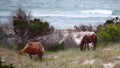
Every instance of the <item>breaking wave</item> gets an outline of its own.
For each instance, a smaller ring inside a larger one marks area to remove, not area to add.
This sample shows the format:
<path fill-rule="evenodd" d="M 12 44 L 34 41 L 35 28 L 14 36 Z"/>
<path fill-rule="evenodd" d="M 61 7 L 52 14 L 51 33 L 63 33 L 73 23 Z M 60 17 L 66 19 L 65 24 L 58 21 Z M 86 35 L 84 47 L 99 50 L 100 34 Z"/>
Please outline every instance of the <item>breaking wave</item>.
<path fill-rule="evenodd" d="M 41 12 L 37 11 L 33 11 L 33 15 L 39 17 L 111 17 L 112 15 L 112 10 L 84 10 L 80 11 L 54 11 L 44 12 L 46 11 Z"/>

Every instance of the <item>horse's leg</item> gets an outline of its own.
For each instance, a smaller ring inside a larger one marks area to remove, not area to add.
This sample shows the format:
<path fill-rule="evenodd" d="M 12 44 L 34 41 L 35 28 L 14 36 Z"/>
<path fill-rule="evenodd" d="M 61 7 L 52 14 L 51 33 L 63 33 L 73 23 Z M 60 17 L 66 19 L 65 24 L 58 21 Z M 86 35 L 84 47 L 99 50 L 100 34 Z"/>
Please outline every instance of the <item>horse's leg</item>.
<path fill-rule="evenodd" d="M 86 47 L 84 43 L 83 45 L 83 51 L 84 49 L 84 52 Z"/>
<path fill-rule="evenodd" d="M 42 63 L 42 55 L 38 54 L 40 60 Z"/>
<path fill-rule="evenodd" d="M 80 46 L 80 50 L 83 51 L 83 45 L 85 44 L 81 44 Z"/>
<path fill-rule="evenodd" d="M 94 44 L 93 51 L 96 49 L 96 43 L 94 41 L 93 46 Z"/>
<path fill-rule="evenodd" d="M 80 46 L 81 51 L 83 51 L 83 45 Z"/>
<path fill-rule="evenodd" d="M 83 51 L 85 51 L 85 44 L 83 44 Z"/>
<path fill-rule="evenodd" d="M 80 50 L 83 51 L 83 47 L 81 46 L 80 45 Z"/>
<path fill-rule="evenodd" d="M 42 62 L 42 60 L 43 52 L 39 53 L 38 52 L 38 56 L 41 62 Z"/>
<path fill-rule="evenodd" d="M 89 52 L 89 43 L 87 43 L 87 46 Z"/>
<path fill-rule="evenodd" d="M 87 43 L 85 43 L 85 52 L 87 49 Z"/>
<path fill-rule="evenodd" d="M 30 55 L 29 53 L 30 59 L 32 59 L 31 53 Z"/>

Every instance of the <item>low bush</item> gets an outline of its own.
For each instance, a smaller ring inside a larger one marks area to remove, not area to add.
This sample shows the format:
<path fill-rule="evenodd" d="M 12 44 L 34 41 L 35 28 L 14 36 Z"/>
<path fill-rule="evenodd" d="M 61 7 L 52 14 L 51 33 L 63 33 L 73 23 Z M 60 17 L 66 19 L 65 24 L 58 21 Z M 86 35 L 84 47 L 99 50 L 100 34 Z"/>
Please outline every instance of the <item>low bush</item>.
<path fill-rule="evenodd" d="M 63 41 L 61 44 L 57 43 L 50 46 L 48 46 L 47 50 L 50 51 L 55 51 L 64 50 L 65 49 L 65 45 Z"/>
<path fill-rule="evenodd" d="M 119 26 L 119 27 L 115 25 L 107 25 L 106 27 L 102 27 L 100 28 L 98 36 L 99 36 L 100 40 L 106 41 L 107 42 L 114 41 L 118 41 L 120 38 L 120 27 L 119 29 L 120 25 Z"/>
<path fill-rule="evenodd" d="M 120 39 L 120 24 L 113 24 L 113 20 L 108 20 L 107 19 L 106 24 L 102 25 L 100 25 L 98 29 L 96 30 L 98 30 L 98 34 L 100 41 L 111 42 L 118 42 Z"/>

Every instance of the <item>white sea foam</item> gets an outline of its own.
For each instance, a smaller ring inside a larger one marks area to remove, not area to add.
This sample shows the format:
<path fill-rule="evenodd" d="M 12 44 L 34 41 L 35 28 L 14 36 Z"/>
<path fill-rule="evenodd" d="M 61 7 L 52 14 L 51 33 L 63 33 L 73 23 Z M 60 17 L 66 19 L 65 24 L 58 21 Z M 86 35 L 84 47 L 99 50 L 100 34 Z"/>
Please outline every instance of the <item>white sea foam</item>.
<path fill-rule="evenodd" d="M 33 16 L 38 17 L 67 17 L 72 18 L 73 17 L 78 18 L 82 18 L 95 17 L 116 17 L 116 15 L 112 15 L 112 10 L 101 10 L 95 9 L 97 10 L 89 10 L 75 11 L 45 11 L 35 10 L 31 11 L 33 15 Z M 3 12 L 0 12 L 0 16 L 9 16 L 10 13 L 7 11 Z"/>
<path fill-rule="evenodd" d="M 4 20 L 5 19 L 9 18 L 10 13 L 7 13 L 14 10 L 15 10 L 19 8 L 21 8 L 28 11 L 32 11 L 31 12 L 34 17 L 33 18 L 35 17 L 40 18 L 42 19 L 50 22 L 50 24 L 58 28 L 68 28 L 74 26 L 76 24 L 86 24 L 86 25 L 90 23 L 93 24 L 98 24 L 102 23 L 101 24 L 105 22 L 106 20 L 112 18 L 110 17 L 114 17 L 119 16 L 120 18 L 120 9 L 118 7 L 120 4 L 119 0 L 113 1 L 115 0 L 109 0 L 111 1 L 105 0 L 94 0 L 94 3 L 93 0 L 21 0 L 23 1 L 19 0 L 0 0 L 0 20 L 2 19 L 5 21 L 7 20 Z M 62 26 L 59 26 L 60 25 Z"/>
<path fill-rule="evenodd" d="M 89 10 L 81 11 L 81 13 L 86 14 L 100 14 L 111 15 L 112 13 L 112 11 L 110 10 L 103 10 L 97 9 L 95 10 Z"/>
<path fill-rule="evenodd" d="M 113 17 L 112 12 L 111 10 L 101 10 L 95 9 L 97 10 L 89 10 L 75 11 L 52 11 L 46 12 L 42 11 L 42 12 L 37 11 L 33 11 L 33 15 L 35 16 L 42 17 L 84 17 L 82 18 L 91 17 Z"/>

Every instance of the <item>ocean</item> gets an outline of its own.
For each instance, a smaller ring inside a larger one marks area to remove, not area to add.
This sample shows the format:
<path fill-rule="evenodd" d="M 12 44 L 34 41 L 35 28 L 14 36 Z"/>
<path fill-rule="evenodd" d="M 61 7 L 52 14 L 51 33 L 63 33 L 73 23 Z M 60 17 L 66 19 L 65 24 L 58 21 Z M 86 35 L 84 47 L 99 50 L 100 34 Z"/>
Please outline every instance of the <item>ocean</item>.
<path fill-rule="evenodd" d="M 103 23 L 108 19 L 110 19 L 117 16 L 119 17 L 120 15 L 120 0 L 0 0 L 0 20 L 4 21 L 8 19 L 10 16 L 10 12 L 19 8 L 21 8 L 28 11 L 32 11 L 31 12 L 34 17 L 42 19 L 44 22 L 45 20 L 47 21 L 53 26 L 57 29 L 61 29 L 74 27 L 75 25 L 78 26 L 82 24 L 89 25 L 97 26 L 98 25 Z"/>

